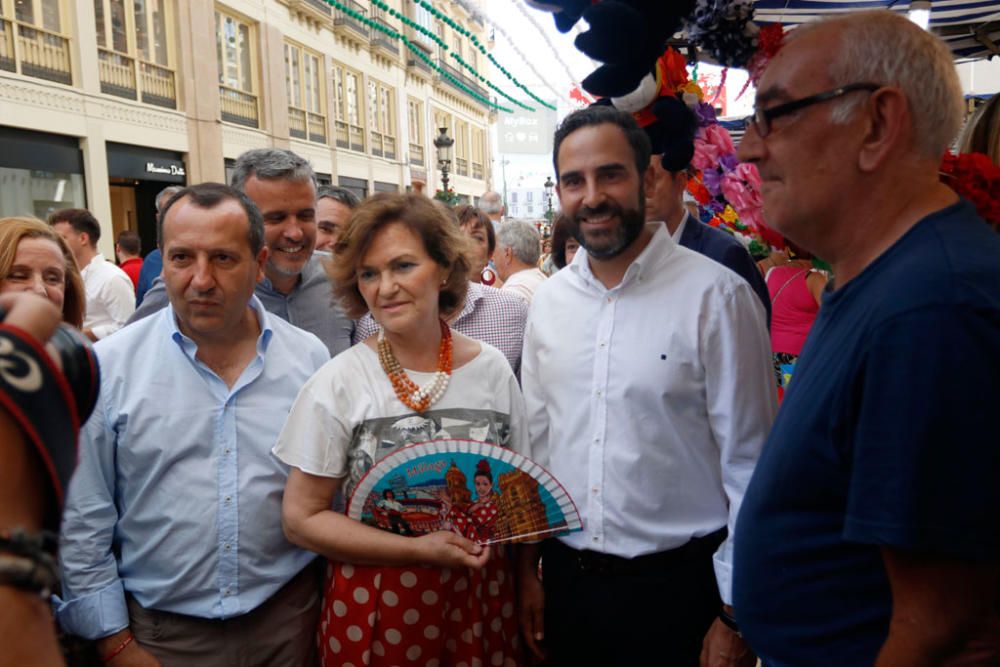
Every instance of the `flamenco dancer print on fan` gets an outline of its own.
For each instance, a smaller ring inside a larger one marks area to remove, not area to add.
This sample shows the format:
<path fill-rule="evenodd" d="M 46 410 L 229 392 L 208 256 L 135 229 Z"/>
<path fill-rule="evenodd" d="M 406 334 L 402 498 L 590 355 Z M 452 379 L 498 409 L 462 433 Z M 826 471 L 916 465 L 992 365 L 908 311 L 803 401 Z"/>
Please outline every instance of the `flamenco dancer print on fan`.
<path fill-rule="evenodd" d="M 547 471 L 528 459 L 510 450 L 480 441 L 450 438 L 409 445 L 380 460 L 360 481 L 354 489 L 348 505 L 348 516 L 379 528 L 399 534 L 419 535 L 440 530 L 451 530 L 482 544 L 533 541 L 582 529 L 579 514 L 567 492 Z"/>

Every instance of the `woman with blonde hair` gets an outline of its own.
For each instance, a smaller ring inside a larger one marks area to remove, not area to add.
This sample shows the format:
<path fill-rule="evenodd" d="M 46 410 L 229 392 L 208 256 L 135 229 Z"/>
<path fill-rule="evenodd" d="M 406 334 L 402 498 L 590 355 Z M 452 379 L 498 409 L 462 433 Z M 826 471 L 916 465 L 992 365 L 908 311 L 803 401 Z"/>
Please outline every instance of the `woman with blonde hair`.
<path fill-rule="evenodd" d="M 0 219 L 0 293 L 19 291 L 32 291 L 46 298 L 62 311 L 63 321 L 78 328 L 82 326 L 86 304 L 86 297 L 83 282 L 71 251 L 60 236 L 46 223 L 32 217 L 9 217 Z"/>

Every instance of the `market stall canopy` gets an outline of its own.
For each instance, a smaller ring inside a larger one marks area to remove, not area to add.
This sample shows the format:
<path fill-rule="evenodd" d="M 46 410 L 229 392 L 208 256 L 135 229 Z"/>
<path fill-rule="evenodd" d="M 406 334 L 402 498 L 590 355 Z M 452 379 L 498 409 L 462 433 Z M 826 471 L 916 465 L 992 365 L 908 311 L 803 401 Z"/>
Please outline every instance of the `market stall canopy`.
<path fill-rule="evenodd" d="M 1000 55 L 1000 4 L 995 0 L 933 0 L 930 4 L 930 29 L 947 43 L 958 61 L 985 59 Z M 891 0 L 755 0 L 754 5 L 754 23 L 762 26 L 773 23 L 779 23 L 788 28 L 831 15 L 882 8 L 903 13 L 909 12 L 911 3 Z"/>

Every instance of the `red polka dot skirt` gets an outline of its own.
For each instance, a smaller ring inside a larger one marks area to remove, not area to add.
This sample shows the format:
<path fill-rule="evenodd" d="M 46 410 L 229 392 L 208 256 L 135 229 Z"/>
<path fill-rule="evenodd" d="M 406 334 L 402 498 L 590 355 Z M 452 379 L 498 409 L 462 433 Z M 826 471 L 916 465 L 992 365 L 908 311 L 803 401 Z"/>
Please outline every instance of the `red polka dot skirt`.
<path fill-rule="evenodd" d="M 494 548 L 493 557 L 481 571 L 454 568 L 363 566 L 330 562 L 327 569 L 327 579 L 318 638 L 321 662 L 324 667 L 415 665 L 422 667 L 514 667 L 523 663 L 520 657 L 512 568 L 502 549 Z"/>

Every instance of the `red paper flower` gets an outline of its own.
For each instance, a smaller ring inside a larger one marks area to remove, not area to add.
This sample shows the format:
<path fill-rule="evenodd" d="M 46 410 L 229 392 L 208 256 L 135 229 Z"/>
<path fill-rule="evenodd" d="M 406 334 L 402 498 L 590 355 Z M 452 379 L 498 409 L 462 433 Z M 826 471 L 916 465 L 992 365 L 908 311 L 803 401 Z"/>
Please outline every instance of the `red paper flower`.
<path fill-rule="evenodd" d="M 669 91 L 675 91 L 686 84 L 689 79 L 686 67 L 686 59 L 678 52 L 672 48 L 668 48 L 664 54 L 660 59 L 660 64 L 662 68 L 662 75 L 664 79 L 663 89 Z"/>
<path fill-rule="evenodd" d="M 953 189 L 957 194 L 970 201 L 975 207 L 980 216 L 993 226 L 1000 229 L 1000 167 L 992 163 L 988 156 L 980 153 L 959 154 L 945 153 L 939 170 L 941 181 Z"/>

